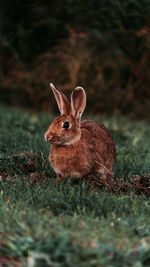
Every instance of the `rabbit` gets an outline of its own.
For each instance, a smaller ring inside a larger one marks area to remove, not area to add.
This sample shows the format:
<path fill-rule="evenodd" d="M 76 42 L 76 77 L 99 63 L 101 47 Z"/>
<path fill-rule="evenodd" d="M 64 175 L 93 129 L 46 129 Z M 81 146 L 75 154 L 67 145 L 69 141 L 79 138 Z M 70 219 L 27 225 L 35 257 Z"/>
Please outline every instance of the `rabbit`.
<path fill-rule="evenodd" d="M 92 173 L 96 174 L 107 183 L 112 180 L 114 167 L 116 156 L 116 149 L 112 138 L 108 131 L 104 126 L 99 123 L 92 120 L 85 120 L 81 121 L 81 117 L 83 113 L 86 106 L 86 95 L 85 90 L 81 87 L 76 87 L 71 94 L 71 99 L 70 103 L 65 95 L 61 92 L 56 89 L 52 83 L 50 85 L 54 95 L 61 115 L 53 120 L 45 134 L 45 140 L 51 144 L 49 159 L 51 165 L 56 173 L 58 181 L 61 181 L 64 177 L 68 178 L 73 177 L 81 178 Z"/>

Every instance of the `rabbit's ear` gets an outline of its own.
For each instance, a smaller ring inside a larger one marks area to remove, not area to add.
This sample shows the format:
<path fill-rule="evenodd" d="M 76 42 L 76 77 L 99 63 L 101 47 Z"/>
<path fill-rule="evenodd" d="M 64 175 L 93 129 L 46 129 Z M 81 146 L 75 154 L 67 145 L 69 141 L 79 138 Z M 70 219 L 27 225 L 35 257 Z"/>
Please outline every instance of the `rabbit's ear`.
<path fill-rule="evenodd" d="M 69 113 L 70 111 L 70 104 L 67 98 L 63 93 L 58 91 L 51 82 L 50 85 L 50 86 L 54 94 L 59 110 L 61 114 L 61 115 L 65 115 Z"/>
<path fill-rule="evenodd" d="M 71 105 L 72 115 L 78 119 L 80 121 L 82 114 L 83 113 L 86 106 L 86 95 L 85 90 L 81 87 L 76 87 L 72 93 L 71 96 Z"/>

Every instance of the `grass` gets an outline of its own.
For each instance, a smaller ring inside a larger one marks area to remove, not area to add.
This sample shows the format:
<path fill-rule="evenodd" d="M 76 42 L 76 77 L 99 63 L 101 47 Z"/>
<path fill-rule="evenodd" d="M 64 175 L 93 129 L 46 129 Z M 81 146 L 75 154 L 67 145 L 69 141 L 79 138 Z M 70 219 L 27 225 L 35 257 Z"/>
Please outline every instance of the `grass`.
<path fill-rule="evenodd" d="M 89 190 L 85 183 L 72 184 L 71 180 L 64 181 L 60 184 L 56 183 L 55 174 L 48 161 L 49 145 L 45 143 L 43 136 L 53 117 L 43 114 L 32 114 L 17 110 L 0 107 L 0 123 L 1 127 L 0 136 L 0 238 L 0 266 L 27 266 L 31 267 L 48 266 L 111 266 L 119 267 L 126 266 L 142 267 L 150 265 L 150 200 L 144 195 L 137 196 L 134 192 L 117 195 L 110 193 L 106 190 Z M 113 117 L 113 118 L 101 120 L 110 130 L 115 140 L 118 152 L 117 161 L 115 171 L 115 177 L 118 182 L 121 177 L 125 180 L 129 180 L 132 174 L 143 175 L 150 174 L 150 153 L 149 149 L 150 145 L 149 133 L 150 129 L 146 122 L 131 121 L 125 118 Z"/>

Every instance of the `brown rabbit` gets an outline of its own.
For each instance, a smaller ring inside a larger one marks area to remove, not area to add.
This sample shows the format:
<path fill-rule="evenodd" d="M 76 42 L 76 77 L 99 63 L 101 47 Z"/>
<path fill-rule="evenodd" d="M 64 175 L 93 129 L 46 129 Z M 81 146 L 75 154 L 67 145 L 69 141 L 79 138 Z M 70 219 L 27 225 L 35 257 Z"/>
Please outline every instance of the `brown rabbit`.
<path fill-rule="evenodd" d="M 45 140 L 51 144 L 51 148 L 49 158 L 51 164 L 57 175 L 58 180 L 61 181 L 65 177 L 70 177 L 74 176 L 80 178 L 90 173 L 100 174 L 100 177 L 107 182 L 112 178 L 116 155 L 116 151 L 113 139 L 105 127 L 99 123 L 95 122 L 91 120 L 86 120 L 80 121 L 83 112 L 86 106 L 86 93 L 82 87 L 76 87 L 71 95 L 71 105 L 66 96 L 61 92 L 56 89 L 53 84 L 50 84 L 52 90 L 54 94 L 61 115 L 53 120 L 50 126 L 45 134 Z"/>

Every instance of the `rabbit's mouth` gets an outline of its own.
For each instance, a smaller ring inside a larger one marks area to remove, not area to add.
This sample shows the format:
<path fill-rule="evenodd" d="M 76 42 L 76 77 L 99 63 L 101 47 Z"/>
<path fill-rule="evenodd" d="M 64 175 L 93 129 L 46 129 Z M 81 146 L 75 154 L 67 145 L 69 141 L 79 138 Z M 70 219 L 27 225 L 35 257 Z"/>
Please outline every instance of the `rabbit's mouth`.
<path fill-rule="evenodd" d="M 49 143 L 53 145 L 60 145 L 63 144 L 59 141 L 50 141 Z"/>
<path fill-rule="evenodd" d="M 50 144 L 57 145 L 61 145 L 62 144 L 62 140 L 61 142 L 60 138 L 56 137 L 51 137 L 53 138 L 48 138 L 47 140 Z"/>

